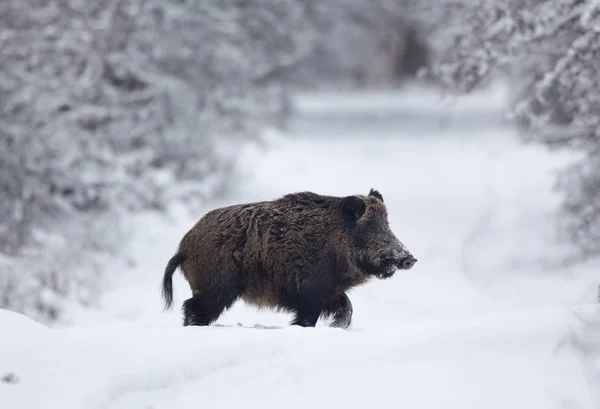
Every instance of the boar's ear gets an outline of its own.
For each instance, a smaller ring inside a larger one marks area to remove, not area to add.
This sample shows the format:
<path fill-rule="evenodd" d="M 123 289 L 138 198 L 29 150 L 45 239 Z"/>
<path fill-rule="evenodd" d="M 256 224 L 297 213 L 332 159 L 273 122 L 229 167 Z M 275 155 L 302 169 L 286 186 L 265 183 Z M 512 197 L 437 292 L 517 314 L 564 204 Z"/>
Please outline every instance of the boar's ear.
<path fill-rule="evenodd" d="M 344 222 L 352 224 L 358 220 L 364 213 L 366 209 L 366 205 L 364 201 L 360 198 L 356 196 L 348 196 L 343 198 L 341 203 L 342 217 Z"/>
<path fill-rule="evenodd" d="M 380 192 L 372 188 L 369 193 L 369 196 L 372 196 L 377 198 L 381 201 L 383 202 L 384 201 L 382 196 Z"/>

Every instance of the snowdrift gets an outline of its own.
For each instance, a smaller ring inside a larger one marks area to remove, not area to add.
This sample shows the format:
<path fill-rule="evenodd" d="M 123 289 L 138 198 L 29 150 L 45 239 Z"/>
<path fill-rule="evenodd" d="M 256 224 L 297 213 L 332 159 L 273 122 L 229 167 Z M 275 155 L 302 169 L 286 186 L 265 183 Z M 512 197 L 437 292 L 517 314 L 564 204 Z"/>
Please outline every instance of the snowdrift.
<path fill-rule="evenodd" d="M 420 408 L 503 409 L 510 408 L 545 409 L 558 408 L 567 401 L 579 408 L 592 408 L 591 395 L 578 357 L 567 343 L 562 348 L 560 342 L 577 321 L 571 311 L 561 308 L 546 308 L 516 313 L 480 315 L 467 319 L 373 330 L 366 332 L 319 327 L 315 328 L 283 327 L 261 328 L 228 326 L 198 327 L 160 327 L 124 326 L 88 328 L 51 329 L 31 324 L 29 319 L 3 311 L 0 315 L 0 374 L 14 373 L 19 381 L 0 383 L 0 406 L 4 408 L 89 409 L 159 409 L 256 407 L 260 409 L 321 407 L 334 408 Z M 577 307 L 580 312 L 600 312 L 597 306 Z"/>

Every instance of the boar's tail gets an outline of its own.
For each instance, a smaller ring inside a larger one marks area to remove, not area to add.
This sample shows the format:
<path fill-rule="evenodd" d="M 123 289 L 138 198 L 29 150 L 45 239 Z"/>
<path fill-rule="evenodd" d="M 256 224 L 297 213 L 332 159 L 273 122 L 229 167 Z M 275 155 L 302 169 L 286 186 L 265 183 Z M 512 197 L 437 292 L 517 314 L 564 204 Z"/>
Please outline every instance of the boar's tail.
<path fill-rule="evenodd" d="M 162 292 L 163 298 L 165 302 L 165 311 L 171 307 L 173 300 L 173 290 L 172 279 L 176 269 L 182 264 L 184 260 L 184 256 L 178 251 L 169 261 L 165 269 L 164 276 L 162 282 Z"/>

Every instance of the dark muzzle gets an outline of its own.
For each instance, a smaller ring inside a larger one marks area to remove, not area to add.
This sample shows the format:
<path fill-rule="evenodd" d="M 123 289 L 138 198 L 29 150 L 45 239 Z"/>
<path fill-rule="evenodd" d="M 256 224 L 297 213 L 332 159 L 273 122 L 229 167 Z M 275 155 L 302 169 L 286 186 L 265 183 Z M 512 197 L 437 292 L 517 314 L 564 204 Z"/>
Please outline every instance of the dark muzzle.
<path fill-rule="evenodd" d="M 409 257 L 406 257 L 400 261 L 399 266 L 402 269 L 407 270 L 411 269 L 418 260 L 415 258 L 411 256 L 407 256 Z"/>

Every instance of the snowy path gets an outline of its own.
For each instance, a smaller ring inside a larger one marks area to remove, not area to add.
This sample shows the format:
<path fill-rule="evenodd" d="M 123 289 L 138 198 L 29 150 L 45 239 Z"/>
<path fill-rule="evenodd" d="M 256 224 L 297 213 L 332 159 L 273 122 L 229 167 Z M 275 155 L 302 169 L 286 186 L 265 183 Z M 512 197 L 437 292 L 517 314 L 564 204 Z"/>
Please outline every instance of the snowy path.
<path fill-rule="evenodd" d="M 330 194 L 366 193 L 372 186 L 381 191 L 389 209 L 391 228 L 419 259 L 418 268 L 398 275 L 391 281 L 371 283 L 354 291 L 352 297 L 355 308 L 355 327 L 385 326 L 471 316 L 482 313 L 524 308 L 591 302 L 595 300 L 594 284 L 600 280 L 591 270 L 575 271 L 580 277 L 566 280 L 564 271 L 539 266 L 556 260 L 558 249 L 552 243 L 553 226 L 549 218 L 557 199 L 550 192 L 552 178 L 549 172 L 562 166 L 565 160 L 533 146 L 524 146 L 514 137 L 512 128 L 502 124 L 500 112 L 503 96 L 501 92 L 444 103 L 436 94 L 416 95 L 420 91 L 408 91 L 403 94 L 386 93 L 348 97 L 307 96 L 297 99 L 298 117 L 292 126 L 291 135 L 271 138 L 265 150 L 249 149 L 246 156 L 240 159 L 240 173 L 244 176 L 234 196 L 212 206 L 275 198 L 291 191 L 309 190 Z M 152 214 L 138 216 L 140 239 L 134 243 L 130 253 L 137 266 L 114 281 L 116 289 L 105 296 L 105 308 L 95 317 L 88 311 L 72 316 L 72 323 L 101 324 L 116 320 L 154 325 L 180 325 L 179 307 L 163 314 L 158 290 L 164 265 L 173 253 L 180 238 L 207 209 L 200 209 L 191 217 L 174 208 L 171 221 L 159 220 Z M 239 303 L 221 317 L 219 324 L 286 325 L 291 316 L 255 310 Z M 176 306 L 189 296 L 189 290 L 178 273 L 174 281 Z"/>
<path fill-rule="evenodd" d="M 330 194 L 366 193 L 372 186 L 382 192 L 389 209 L 391 227 L 420 261 L 414 269 L 382 282 L 375 281 L 350 293 L 355 310 L 353 327 L 347 331 L 326 328 L 321 321 L 317 329 L 288 328 L 289 315 L 253 310 L 240 302 L 223 315 L 216 326 L 208 328 L 180 328 L 179 305 L 190 293 L 179 273 L 175 278 L 175 309 L 163 314 L 159 288 L 163 268 L 181 236 L 206 209 L 199 209 L 193 219 L 174 208 L 172 220 L 161 220 L 151 215 L 139 215 L 140 239 L 130 249 L 135 266 L 120 275 L 115 272 L 114 289 L 106 295 L 102 311 L 73 311 L 65 329 L 22 328 L 0 339 L 0 372 L 14 370 L 21 379 L 20 385 L 0 385 L 0 407 L 76 409 L 100 408 L 115 409 L 279 407 L 377 408 L 596 408 L 579 359 L 569 347 L 557 350 L 558 344 L 577 323 L 567 305 L 582 312 L 600 312 L 595 304 L 597 273 L 591 268 L 565 270 L 535 267 L 538 260 L 552 262 L 560 250 L 551 243 L 552 228 L 547 218 L 556 200 L 549 190 L 552 180 L 548 172 L 564 163 L 536 147 L 523 147 L 500 120 L 497 95 L 473 97 L 451 105 L 440 104 L 432 97 L 409 92 L 397 95 L 386 93 L 342 99 L 324 96 L 299 99 L 301 112 L 288 138 L 273 138 L 266 152 L 249 150 L 239 165 L 245 177 L 235 195 L 221 204 L 274 198 L 291 191 L 308 190 Z"/>

